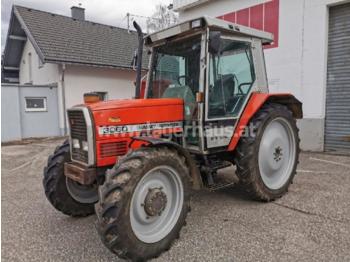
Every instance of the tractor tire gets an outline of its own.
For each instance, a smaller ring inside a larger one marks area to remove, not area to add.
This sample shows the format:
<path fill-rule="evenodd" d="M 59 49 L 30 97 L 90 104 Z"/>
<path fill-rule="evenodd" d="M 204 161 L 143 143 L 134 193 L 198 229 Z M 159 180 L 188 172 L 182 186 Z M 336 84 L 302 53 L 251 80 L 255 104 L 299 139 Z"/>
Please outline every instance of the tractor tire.
<path fill-rule="evenodd" d="M 270 103 L 263 106 L 257 113 L 250 122 L 250 126 L 252 126 L 255 134 L 241 138 L 235 151 L 234 162 L 236 166 L 236 173 L 239 179 L 241 185 L 248 193 L 254 199 L 268 202 L 281 197 L 286 193 L 295 176 L 300 152 L 299 145 L 300 140 L 298 134 L 298 129 L 292 113 L 286 106 L 274 103 Z"/>
<path fill-rule="evenodd" d="M 90 215 L 94 213 L 94 203 L 83 203 L 79 202 L 72 197 L 67 187 L 68 181 L 67 183 L 68 178 L 64 175 L 64 163 L 70 161 L 70 147 L 68 141 L 66 141 L 60 146 L 56 147 L 54 154 L 49 156 L 47 165 L 44 169 L 44 173 L 43 184 L 45 190 L 45 194 L 47 198 L 54 208 L 69 216 L 76 217 L 84 217 Z M 74 182 L 71 179 L 70 183 Z"/>
<path fill-rule="evenodd" d="M 143 261 L 157 257 L 163 252 L 169 250 L 174 240 L 179 237 L 179 233 L 184 224 L 190 208 L 190 177 L 189 170 L 185 164 L 185 159 L 175 151 L 164 147 L 159 148 L 145 147 L 129 153 L 115 165 L 112 169 L 107 171 L 105 183 L 99 187 L 99 201 L 95 206 L 97 217 L 96 227 L 103 243 L 110 250 L 121 258 L 136 261 Z"/>

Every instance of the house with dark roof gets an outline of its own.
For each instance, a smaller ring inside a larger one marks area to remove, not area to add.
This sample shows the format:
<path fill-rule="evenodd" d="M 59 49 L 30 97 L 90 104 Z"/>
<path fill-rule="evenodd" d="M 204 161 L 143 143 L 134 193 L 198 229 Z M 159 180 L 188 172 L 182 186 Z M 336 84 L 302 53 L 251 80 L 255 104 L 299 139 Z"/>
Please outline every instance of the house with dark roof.
<path fill-rule="evenodd" d="M 26 97 L 19 97 L 19 103 L 25 117 L 35 114 L 32 110 L 26 111 L 28 104 L 39 107 L 46 105 L 42 111 L 35 111 L 36 120 L 41 118 L 37 115 L 48 113 L 50 107 L 48 99 L 34 100 L 40 98 L 45 98 L 45 92 L 41 96 L 38 88 L 48 87 L 56 93 L 57 101 L 53 101 L 57 106 L 58 132 L 41 132 L 32 131 L 27 134 L 21 134 L 20 137 L 53 135 L 53 133 L 59 135 L 65 134 L 66 126 L 65 113 L 67 108 L 83 102 L 83 93 L 98 91 L 108 99 L 131 98 L 134 93 L 134 86 L 135 72 L 132 68 L 131 62 L 138 44 L 136 32 L 112 26 L 97 23 L 85 20 L 85 9 L 75 6 L 71 8 L 71 17 L 64 16 L 26 7 L 14 5 L 12 9 L 7 38 L 2 60 L 2 88 L 3 100 L 6 100 L 6 87 L 10 86 L 18 88 L 26 87 Z M 30 97 L 29 87 L 36 95 Z M 147 57 L 143 63 L 143 68 L 147 67 Z M 22 122 L 21 130 L 26 129 Z"/>

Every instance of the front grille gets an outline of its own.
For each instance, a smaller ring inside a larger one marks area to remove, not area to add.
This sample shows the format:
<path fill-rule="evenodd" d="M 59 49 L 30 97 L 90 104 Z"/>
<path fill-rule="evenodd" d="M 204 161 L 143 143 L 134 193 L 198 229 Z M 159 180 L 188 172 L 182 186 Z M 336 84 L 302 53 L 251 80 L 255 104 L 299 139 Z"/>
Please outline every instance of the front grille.
<path fill-rule="evenodd" d="M 69 119 L 71 136 L 80 140 L 88 141 L 87 140 L 87 128 L 85 119 L 83 111 L 71 110 L 73 111 L 68 111 L 68 115 Z"/>
<path fill-rule="evenodd" d="M 128 150 L 128 145 L 127 141 L 118 141 L 120 142 L 116 142 L 106 143 L 100 144 L 100 155 L 102 158 L 106 157 L 117 156 L 121 156 L 126 154 Z"/>
<path fill-rule="evenodd" d="M 87 127 L 86 122 L 83 111 L 77 110 L 69 110 L 68 113 L 69 122 L 70 126 L 70 134 L 72 139 L 78 139 L 80 143 L 80 149 L 74 148 L 72 146 L 72 153 L 71 151 L 72 159 L 86 163 L 88 163 L 88 152 L 83 150 L 82 149 L 82 141 L 87 141 Z"/>

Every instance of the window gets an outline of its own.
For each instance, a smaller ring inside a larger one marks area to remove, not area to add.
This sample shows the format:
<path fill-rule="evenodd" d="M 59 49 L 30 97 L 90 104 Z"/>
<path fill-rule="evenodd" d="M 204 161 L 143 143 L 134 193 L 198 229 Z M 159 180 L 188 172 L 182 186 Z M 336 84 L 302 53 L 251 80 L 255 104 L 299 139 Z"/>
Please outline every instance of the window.
<path fill-rule="evenodd" d="M 185 105 L 185 115 L 186 119 L 191 119 L 195 111 L 195 96 L 199 88 L 200 59 L 201 39 L 199 35 L 182 40 L 167 43 L 161 46 L 154 48 L 153 55 L 153 63 L 150 75 L 150 79 L 148 91 L 148 98 L 183 98 Z"/>
<path fill-rule="evenodd" d="M 47 108 L 46 97 L 25 97 L 25 111 L 28 112 L 46 111 L 47 111 Z"/>
<path fill-rule="evenodd" d="M 209 87 L 208 94 L 209 98 L 208 103 L 208 118 L 217 118 L 234 117 L 238 115 L 255 80 L 254 68 L 251 51 L 250 43 L 236 41 L 225 39 L 221 39 L 221 49 L 220 54 L 210 54 L 209 71 Z"/>

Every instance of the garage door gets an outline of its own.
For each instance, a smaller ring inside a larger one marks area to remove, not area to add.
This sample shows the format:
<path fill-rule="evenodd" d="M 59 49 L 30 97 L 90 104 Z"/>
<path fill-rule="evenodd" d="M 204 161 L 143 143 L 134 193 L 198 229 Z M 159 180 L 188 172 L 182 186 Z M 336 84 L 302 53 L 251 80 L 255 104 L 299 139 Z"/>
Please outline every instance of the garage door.
<path fill-rule="evenodd" d="M 350 153 L 350 3 L 329 8 L 329 34 L 328 57 L 327 89 L 326 98 L 326 113 L 325 136 L 325 151 L 331 151 L 346 152 Z"/>

